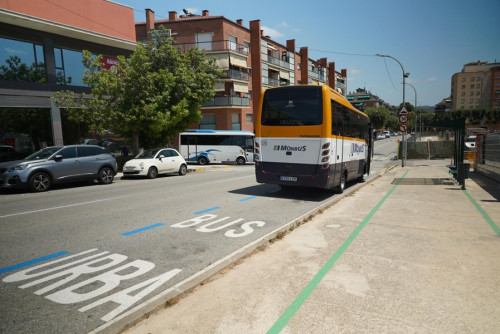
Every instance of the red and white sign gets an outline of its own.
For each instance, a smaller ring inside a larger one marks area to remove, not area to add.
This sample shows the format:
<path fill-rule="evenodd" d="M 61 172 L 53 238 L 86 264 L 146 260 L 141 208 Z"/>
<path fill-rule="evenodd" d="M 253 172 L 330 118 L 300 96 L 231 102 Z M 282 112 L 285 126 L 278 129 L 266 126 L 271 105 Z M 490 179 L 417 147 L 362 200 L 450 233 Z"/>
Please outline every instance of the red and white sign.
<path fill-rule="evenodd" d="M 405 124 L 408 120 L 408 116 L 405 114 L 403 114 L 399 116 L 399 120 L 400 124 Z"/>
<path fill-rule="evenodd" d="M 403 106 L 400 111 L 399 113 L 400 115 L 403 114 L 408 114 L 408 112 L 406 108 L 404 107 L 406 106 Z"/>
<path fill-rule="evenodd" d="M 400 124 L 399 129 L 399 130 L 403 132 L 407 132 L 408 127 L 407 124 Z"/>
<path fill-rule="evenodd" d="M 118 65 L 118 58 L 115 57 L 103 56 L 100 62 L 104 64 L 104 69 L 107 70 L 108 70 L 113 67 Z"/>

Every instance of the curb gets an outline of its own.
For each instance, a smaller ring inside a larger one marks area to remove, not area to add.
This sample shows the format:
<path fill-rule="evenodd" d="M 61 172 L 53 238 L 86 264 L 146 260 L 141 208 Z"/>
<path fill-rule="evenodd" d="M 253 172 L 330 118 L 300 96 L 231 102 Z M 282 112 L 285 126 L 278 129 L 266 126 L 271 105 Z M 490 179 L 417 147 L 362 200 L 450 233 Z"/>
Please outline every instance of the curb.
<path fill-rule="evenodd" d="M 116 322 L 108 325 L 104 325 L 88 334 L 101 333 L 111 333 L 121 332 L 133 326 L 166 306 L 169 300 L 182 298 L 184 294 L 189 293 L 201 284 L 225 269 L 230 267 L 251 254 L 263 246 L 268 244 L 276 239 L 280 239 L 289 232 L 314 218 L 314 216 L 324 211 L 340 200 L 363 187 L 375 181 L 385 173 L 397 167 L 397 165 L 392 165 L 382 170 L 373 176 L 363 182 L 353 184 L 342 193 L 323 204 L 296 218 L 291 221 L 284 224 L 263 236 L 247 244 L 221 259 L 204 268 L 200 271 L 178 283 L 152 298 L 143 303 L 144 307 L 138 306 L 126 313 L 119 316 Z M 201 172 L 206 171 L 206 167 L 192 169 L 192 172 Z M 134 318 L 128 322 L 126 318 Z M 224 168 L 231 167 L 226 165 Z"/>

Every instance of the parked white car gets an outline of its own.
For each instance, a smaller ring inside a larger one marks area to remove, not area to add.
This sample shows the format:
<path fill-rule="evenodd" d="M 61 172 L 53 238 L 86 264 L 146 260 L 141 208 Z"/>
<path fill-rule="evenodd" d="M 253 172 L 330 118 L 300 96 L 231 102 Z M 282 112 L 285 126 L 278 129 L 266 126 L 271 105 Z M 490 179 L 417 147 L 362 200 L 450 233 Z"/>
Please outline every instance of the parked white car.
<path fill-rule="evenodd" d="M 123 174 L 125 177 L 132 176 L 145 176 L 151 179 L 156 178 L 158 174 L 177 173 L 184 176 L 187 172 L 187 164 L 177 150 L 169 148 L 157 148 L 155 149 L 151 149 L 145 150 L 137 155 L 135 158 L 126 162 L 123 168 Z"/>

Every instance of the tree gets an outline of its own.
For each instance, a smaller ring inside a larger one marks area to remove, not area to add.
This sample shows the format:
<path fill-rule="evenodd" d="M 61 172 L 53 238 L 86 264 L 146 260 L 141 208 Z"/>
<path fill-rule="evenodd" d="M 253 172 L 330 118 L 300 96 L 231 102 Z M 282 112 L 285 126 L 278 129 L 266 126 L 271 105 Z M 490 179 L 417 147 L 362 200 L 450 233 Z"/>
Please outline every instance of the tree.
<path fill-rule="evenodd" d="M 390 115 L 388 109 L 384 107 L 370 107 L 365 110 L 365 113 L 369 116 L 371 124 L 374 129 L 383 129 Z"/>
<path fill-rule="evenodd" d="M 173 43 L 173 39 L 169 37 L 165 29 L 152 32 L 151 42 L 145 44 L 139 43 L 134 53 L 129 57 L 118 56 L 118 65 L 108 70 L 104 70 L 104 65 L 101 61 L 102 56 L 93 57 L 87 50 L 83 52 L 85 71 L 83 82 L 91 88 L 90 98 L 67 91 L 56 94 L 53 98 L 59 106 L 68 108 L 79 106 L 79 110 L 69 109 L 72 120 L 88 122 L 91 130 L 101 133 L 107 130 L 133 140 L 134 151 L 142 145 L 149 146 L 160 146 L 173 142 L 179 132 L 184 131 L 190 124 L 198 122 L 201 118 L 201 104 L 213 97 L 215 83 L 222 75 L 214 59 L 207 60 L 203 52 L 194 48 L 183 54 Z"/>

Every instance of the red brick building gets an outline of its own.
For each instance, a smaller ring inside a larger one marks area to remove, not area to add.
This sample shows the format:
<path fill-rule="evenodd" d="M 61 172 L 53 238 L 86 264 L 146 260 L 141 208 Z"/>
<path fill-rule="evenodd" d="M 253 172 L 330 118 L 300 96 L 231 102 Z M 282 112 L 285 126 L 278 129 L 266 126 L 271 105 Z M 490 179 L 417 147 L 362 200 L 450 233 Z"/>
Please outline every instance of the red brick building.
<path fill-rule="evenodd" d="M 327 57 L 316 61 L 309 58 L 307 47 L 302 47 L 297 53 L 295 40 L 289 40 L 283 45 L 264 35 L 259 20 L 249 21 L 249 27 L 245 27 L 242 20 L 232 21 L 222 16 L 211 16 L 206 9 L 199 15 L 188 14 L 179 16 L 175 11 L 169 12 L 169 18 L 164 20 L 156 20 L 152 10 L 146 8 L 146 22 L 139 22 L 135 24 L 137 41 L 148 41 L 148 32 L 163 26 L 170 31 L 175 43 L 185 50 L 196 46 L 205 51 L 207 56 L 216 58 L 219 66 L 227 75 L 215 88 L 216 94 L 213 100 L 203 105 L 201 110 L 203 118 L 199 124 L 194 124 L 191 128 L 213 129 L 254 130 L 254 117 L 262 89 L 273 87 L 300 84 L 326 84 L 345 95 L 347 74 L 346 69 L 336 72 L 334 62 L 328 63 Z"/>

